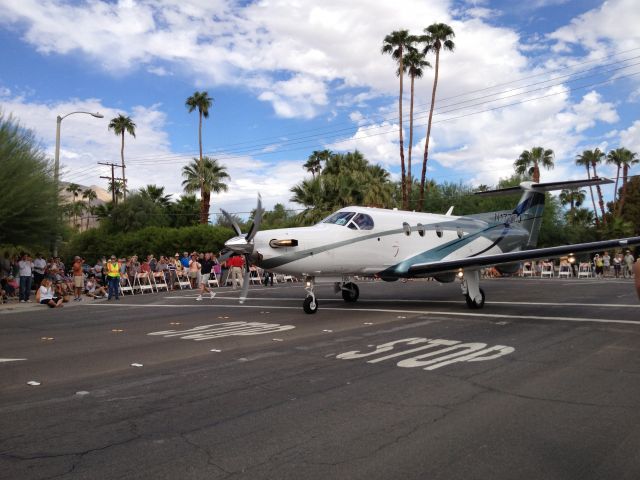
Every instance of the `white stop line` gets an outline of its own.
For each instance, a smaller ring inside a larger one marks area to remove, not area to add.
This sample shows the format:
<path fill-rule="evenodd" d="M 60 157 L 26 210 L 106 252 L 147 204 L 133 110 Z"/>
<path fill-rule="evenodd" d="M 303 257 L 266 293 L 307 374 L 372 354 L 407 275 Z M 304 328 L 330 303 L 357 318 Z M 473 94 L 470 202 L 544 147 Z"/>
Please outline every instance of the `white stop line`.
<path fill-rule="evenodd" d="M 271 324 L 258 322 L 239 322 L 227 322 L 218 324 L 204 325 L 185 330 L 169 330 L 147 333 L 152 336 L 179 337 L 182 339 L 199 341 L 226 337 L 235 336 L 244 336 L 259 335 L 280 332 L 290 330 L 296 327 L 292 325 Z"/>
<path fill-rule="evenodd" d="M 397 367 L 408 368 L 421 367 L 425 370 L 434 370 L 452 364 L 462 362 L 477 362 L 495 359 L 511 353 L 516 349 L 512 347 L 500 345 L 489 347 L 484 343 L 463 343 L 459 341 L 440 339 L 414 338 L 407 338 L 386 343 L 376 346 L 374 350 L 368 352 L 352 351 L 340 354 L 335 358 L 349 360 L 377 356 L 377 358 L 368 359 L 367 363 L 376 363 L 404 356 L 410 357 L 397 362 Z M 433 351 L 412 355 L 414 353 L 437 348 Z M 421 345 L 415 348 L 402 348 L 414 345 Z M 397 350 L 389 355 L 385 353 Z"/>

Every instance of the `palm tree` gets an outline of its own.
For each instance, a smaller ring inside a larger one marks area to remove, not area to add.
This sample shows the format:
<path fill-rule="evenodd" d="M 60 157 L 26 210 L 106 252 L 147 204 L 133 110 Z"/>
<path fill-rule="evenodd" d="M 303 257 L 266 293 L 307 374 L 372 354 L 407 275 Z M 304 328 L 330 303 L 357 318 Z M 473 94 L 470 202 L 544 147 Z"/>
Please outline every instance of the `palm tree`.
<path fill-rule="evenodd" d="M 126 184 L 124 153 L 124 144 L 125 132 L 129 133 L 131 136 L 136 137 L 135 132 L 136 125 L 129 116 L 125 116 L 121 114 L 111 120 L 108 126 L 108 130 L 113 130 L 116 136 L 121 136 L 121 156 L 122 178 L 123 185 L 127 185 Z M 126 199 L 126 188 L 122 189 L 123 195 L 123 199 Z"/>
<path fill-rule="evenodd" d="M 575 188 L 569 189 L 563 189 L 559 195 L 559 199 L 562 205 L 570 205 L 570 211 L 573 212 L 576 207 L 580 207 L 584 201 L 586 197 L 585 193 L 581 189 Z"/>
<path fill-rule="evenodd" d="M 605 157 L 605 153 L 600 150 L 598 147 L 593 150 L 587 150 L 583 151 L 582 155 L 583 159 L 585 156 L 588 162 L 589 161 L 593 170 L 594 178 L 598 178 L 597 169 L 597 165 L 601 163 Z M 598 199 L 602 221 L 606 226 L 607 220 L 605 216 L 604 203 L 602 192 L 600 185 L 596 185 L 597 195 L 598 193 Z"/>
<path fill-rule="evenodd" d="M 312 173 L 313 178 L 315 178 L 315 174 L 321 172 L 322 168 L 322 162 L 327 160 L 331 155 L 331 151 L 326 149 L 321 151 L 313 151 L 311 155 L 309 156 L 307 161 L 303 166 L 308 172 Z"/>
<path fill-rule="evenodd" d="M 97 198 L 97 194 L 92 188 L 86 188 L 82 193 L 82 198 L 88 201 L 87 209 L 92 216 L 94 210 L 92 202 Z M 87 220 L 86 227 L 87 231 L 89 228 L 89 221 L 91 217 L 87 216 Z"/>
<path fill-rule="evenodd" d="M 117 205 L 119 200 L 120 196 L 124 196 L 124 192 L 127 190 L 123 181 L 119 180 L 114 180 L 112 183 L 110 180 L 107 189 L 107 191 L 113 194 L 114 201 L 113 203 Z"/>
<path fill-rule="evenodd" d="M 199 159 L 200 165 L 198 171 L 205 172 L 202 144 L 202 118 L 209 118 L 209 110 L 213 103 L 214 99 L 210 97 L 207 91 L 196 91 L 193 95 L 187 98 L 185 105 L 190 113 L 197 109 L 199 116 Z M 205 207 L 205 179 L 201 177 L 200 182 L 201 205 L 200 222 L 204 224 L 208 223 L 208 214 L 209 216 L 208 205 Z"/>
<path fill-rule="evenodd" d="M 577 166 L 582 166 L 586 168 L 589 181 L 591 178 L 591 164 L 589 152 L 590 151 L 586 150 L 581 154 L 576 156 L 575 162 Z M 594 198 L 592 185 L 590 188 L 590 195 L 592 200 L 593 210 L 594 213 L 596 226 L 599 226 L 599 219 Z"/>
<path fill-rule="evenodd" d="M 520 155 L 518 159 L 514 162 L 514 166 L 516 173 L 522 175 L 527 173 L 532 176 L 532 180 L 535 184 L 540 182 L 540 167 L 543 167 L 547 169 L 553 169 L 554 165 L 553 156 L 554 158 L 554 152 L 550 149 L 545 149 L 542 147 L 533 147 L 530 151 L 524 150 Z"/>
<path fill-rule="evenodd" d="M 141 196 L 150 200 L 157 205 L 163 208 L 167 208 L 171 202 L 171 194 L 164 194 L 164 187 L 159 187 L 154 184 L 150 184 L 140 190 Z"/>
<path fill-rule="evenodd" d="M 193 193 L 200 191 L 203 196 L 200 201 L 202 205 L 200 223 L 202 223 L 202 213 L 205 212 L 206 217 L 205 219 L 208 224 L 208 220 L 210 205 L 210 197 L 211 193 L 218 193 L 228 190 L 228 186 L 223 182 L 230 178 L 225 167 L 219 164 L 216 159 L 205 156 L 201 161 L 194 158 L 192 162 L 188 165 L 183 167 L 182 174 L 184 179 L 182 185 L 186 193 Z"/>
<path fill-rule="evenodd" d="M 614 188 L 614 195 L 613 199 L 614 205 L 618 194 L 618 185 L 624 154 L 624 148 L 617 148 L 619 149 L 612 150 L 607 154 L 606 161 L 607 164 L 612 164 L 617 167 L 616 178 Z"/>
<path fill-rule="evenodd" d="M 439 64 L 440 52 L 442 49 L 450 51 L 454 51 L 455 45 L 452 40 L 455 36 L 453 29 L 448 25 L 441 23 L 435 23 L 424 29 L 425 35 L 419 39 L 426 44 L 423 50 L 424 55 L 434 50 L 436 59 L 430 110 L 428 121 L 423 160 L 421 179 L 419 209 L 423 208 L 425 185 L 425 181 L 428 157 L 429 142 L 432 124 L 432 118 L 435 105 L 435 101 L 439 72 Z"/>
<path fill-rule="evenodd" d="M 403 121 L 402 104 L 403 96 L 404 58 L 404 52 L 410 48 L 411 44 L 415 41 L 415 37 L 411 36 L 408 30 L 398 30 L 391 33 L 384 38 L 381 54 L 391 54 L 392 58 L 397 61 L 398 67 L 397 71 L 399 78 L 399 96 L 398 100 L 399 120 L 399 134 L 400 154 L 401 172 L 402 200 L 403 208 L 407 207 L 406 180 L 405 161 L 404 154 L 403 131 L 402 123 Z"/>
<path fill-rule="evenodd" d="M 623 179 L 622 194 L 620 200 L 619 209 L 619 213 L 621 215 L 624 204 L 626 198 L 628 181 L 628 176 L 629 170 L 631 166 L 640 162 L 637 156 L 637 154 L 626 149 L 625 155 L 623 158 Z"/>
<path fill-rule="evenodd" d="M 414 87 L 415 79 L 423 77 L 424 68 L 431 67 L 431 64 L 425 60 L 425 56 L 417 50 L 412 48 L 405 56 L 404 60 L 411 82 L 410 109 L 410 136 L 408 150 L 407 175 L 407 181 L 406 194 L 409 201 L 411 197 L 411 188 L 413 183 L 412 168 L 412 153 L 413 137 L 414 103 Z"/>
<path fill-rule="evenodd" d="M 81 186 L 75 183 L 70 183 L 65 190 L 72 194 L 72 207 L 70 208 L 70 212 L 74 218 L 74 226 L 77 222 L 77 216 L 78 210 L 76 207 L 76 201 L 82 190 Z"/>

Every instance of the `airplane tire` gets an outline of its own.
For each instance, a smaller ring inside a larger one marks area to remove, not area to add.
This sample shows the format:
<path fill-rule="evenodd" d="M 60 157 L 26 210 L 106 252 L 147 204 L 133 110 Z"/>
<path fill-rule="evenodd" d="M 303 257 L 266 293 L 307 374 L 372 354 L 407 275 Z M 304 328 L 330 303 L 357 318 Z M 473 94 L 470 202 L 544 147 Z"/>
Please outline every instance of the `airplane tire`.
<path fill-rule="evenodd" d="M 342 292 L 342 296 L 345 302 L 356 302 L 359 297 L 359 290 L 358 286 L 354 283 L 346 283 L 343 287 Z"/>
<path fill-rule="evenodd" d="M 476 301 L 471 299 L 469 295 L 465 295 L 465 299 L 467 304 L 469 308 L 474 309 L 479 309 L 483 308 L 485 301 L 485 294 L 482 288 L 480 288 L 481 300 L 481 302 L 477 303 Z"/>
<path fill-rule="evenodd" d="M 317 298 L 314 302 L 314 298 L 311 296 L 307 296 L 304 301 L 303 304 L 303 309 L 305 313 L 310 314 L 314 314 L 317 312 L 318 308 L 318 303 Z"/>

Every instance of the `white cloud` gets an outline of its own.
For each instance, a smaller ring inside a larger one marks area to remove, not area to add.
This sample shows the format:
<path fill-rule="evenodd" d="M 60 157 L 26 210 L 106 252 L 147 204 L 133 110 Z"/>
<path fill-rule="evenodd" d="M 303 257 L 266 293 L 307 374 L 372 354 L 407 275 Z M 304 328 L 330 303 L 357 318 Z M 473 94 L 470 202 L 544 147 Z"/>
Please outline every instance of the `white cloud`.
<path fill-rule="evenodd" d="M 619 138 L 620 142 L 620 146 L 627 148 L 633 152 L 640 154 L 640 120 L 636 120 L 629 128 L 620 132 Z"/>

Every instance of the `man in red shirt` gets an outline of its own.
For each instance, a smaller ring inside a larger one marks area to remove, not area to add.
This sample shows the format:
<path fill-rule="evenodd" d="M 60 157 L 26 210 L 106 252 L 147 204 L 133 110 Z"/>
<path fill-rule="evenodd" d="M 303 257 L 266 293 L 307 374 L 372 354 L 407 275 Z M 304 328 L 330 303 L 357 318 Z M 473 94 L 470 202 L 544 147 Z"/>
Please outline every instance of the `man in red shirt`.
<path fill-rule="evenodd" d="M 74 301 L 80 301 L 82 300 L 81 296 L 84 289 L 84 276 L 82 268 L 83 263 L 83 259 L 79 256 L 75 256 L 72 268 L 74 285 L 74 292 L 75 294 Z"/>
<path fill-rule="evenodd" d="M 241 255 L 235 255 L 228 259 L 226 263 L 230 269 L 230 273 L 232 284 L 232 289 L 240 288 L 242 281 L 242 268 L 244 264 L 244 257 Z"/>

